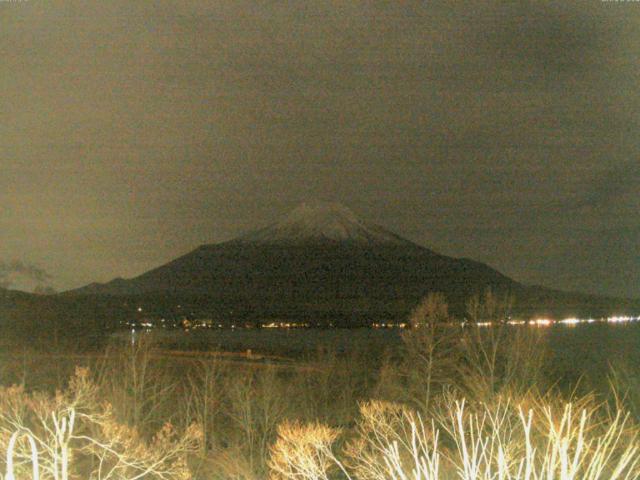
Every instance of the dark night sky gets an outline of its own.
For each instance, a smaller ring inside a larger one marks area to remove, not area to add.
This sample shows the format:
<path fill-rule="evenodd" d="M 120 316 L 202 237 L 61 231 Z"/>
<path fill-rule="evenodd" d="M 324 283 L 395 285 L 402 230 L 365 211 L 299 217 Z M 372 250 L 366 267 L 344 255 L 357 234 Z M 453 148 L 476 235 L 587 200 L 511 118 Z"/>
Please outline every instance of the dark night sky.
<path fill-rule="evenodd" d="M 125 1 L 32 0 L 0 3 L 0 261 L 36 265 L 50 273 L 58 290 L 141 273 L 205 243 L 224 241 L 251 228 L 263 226 L 305 200 L 341 201 L 363 217 L 442 253 L 482 260 L 518 280 L 565 289 L 640 297 L 640 141 L 639 132 L 640 3 L 602 1 L 513 3 L 469 1 L 407 2 L 187 0 Z"/>

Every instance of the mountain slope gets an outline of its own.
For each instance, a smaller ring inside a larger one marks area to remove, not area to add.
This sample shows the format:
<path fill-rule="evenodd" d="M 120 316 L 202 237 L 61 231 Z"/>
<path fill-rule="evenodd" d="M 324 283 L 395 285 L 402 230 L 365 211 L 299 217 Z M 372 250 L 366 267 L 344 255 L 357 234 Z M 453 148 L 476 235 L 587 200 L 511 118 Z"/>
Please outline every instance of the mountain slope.
<path fill-rule="evenodd" d="M 292 312 L 332 316 L 341 310 L 347 313 L 357 308 L 373 311 L 382 307 L 404 311 L 429 291 L 444 292 L 455 313 L 463 314 L 467 298 L 489 288 L 496 292 L 509 292 L 516 296 L 525 313 L 604 313 L 618 302 L 602 297 L 565 293 L 539 287 L 524 286 L 486 265 L 472 260 L 444 256 L 404 239 L 382 227 L 361 220 L 348 209 L 337 204 L 317 204 L 300 206 L 277 223 L 225 243 L 204 245 L 181 257 L 132 279 L 117 279 L 105 284 L 91 284 L 68 294 L 91 296 L 99 295 L 149 297 L 160 299 L 172 298 L 179 302 L 191 301 L 202 309 L 215 305 L 226 305 L 231 310 L 242 308 L 263 314 L 286 315 Z M 589 310 L 579 310 L 586 305 Z"/>
<path fill-rule="evenodd" d="M 276 245 L 259 245 L 230 242 L 225 244 L 203 246 L 188 254 L 131 280 L 122 280 L 88 286 L 75 293 L 140 294 L 156 292 L 181 292 L 195 294 L 249 296 L 279 296 L 294 292 L 306 292 L 320 296 L 347 296 L 373 294 L 393 297 L 401 291 L 416 291 L 455 287 L 466 292 L 491 285 L 498 288 L 508 288 L 516 283 L 487 266 L 470 260 L 459 260 L 439 255 L 421 247 L 373 246 L 364 247 L 340 244 L 294 246 Z"/>

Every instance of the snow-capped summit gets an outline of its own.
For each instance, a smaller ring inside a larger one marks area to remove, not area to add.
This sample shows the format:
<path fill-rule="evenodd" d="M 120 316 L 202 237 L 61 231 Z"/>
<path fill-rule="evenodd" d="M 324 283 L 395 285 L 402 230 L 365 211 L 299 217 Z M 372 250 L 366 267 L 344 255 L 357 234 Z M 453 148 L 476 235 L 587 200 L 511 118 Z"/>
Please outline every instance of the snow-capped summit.
<path fill-rule="evenodd" d="M 379 226 L 362 220 L 348 208 L 338 203 L 330 202 L 317 202 L 313 203 L 304 203 L 296 208 L 279 221 L 263 229 L 252 232 L 239 238 L 240 242 L 247 243 L 280 244 L 333 243 L 340 242 L 367 245 L 387 244 L 396 245 L 410 245 L 410 242 Z"/>

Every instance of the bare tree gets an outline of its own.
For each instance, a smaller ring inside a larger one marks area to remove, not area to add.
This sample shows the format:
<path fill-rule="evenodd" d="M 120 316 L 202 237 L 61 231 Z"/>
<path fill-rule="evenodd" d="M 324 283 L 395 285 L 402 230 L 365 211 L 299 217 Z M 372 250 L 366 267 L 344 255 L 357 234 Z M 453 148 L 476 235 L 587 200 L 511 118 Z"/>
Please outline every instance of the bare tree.
<path fill-rule="evenodd" d="M 223 385 L 222 381 L 224 371 L 219 360 L 208 358 L 196 362 L 188 375 L 189 395 L 189 417 L 195 419 L 198 424 L 202 426 L 203 436 L 203 453 L 215 447 L 215 441 L 216 419 L 220 413 L 223 396 Z"/>
<path fill-rule="evenodd" d="M 440 293 L 429 293 L 412 312 L 409 321 L 412 328 L 402 333 L 406 354 L 402 370 L 408 384 L 408 393 L 412 404 L 423 412 L 427 412 L 430 408 L 434 392 L 443 388 L 455 382 L 459 352 L 458 348 L 460 333 L 453 324 L 453 320 L 449 313 L 445 297 Z"/>
<path fill-rule="evenodd" d="M 201 436 L 199 426 L 191 425 L 181 432 L 177 432 L 168 422 L 148 441 L 134 428 L 116 421 L 109 403 L 99 402 L 99 388 L 90 378 L 88 370 L 79 368 L 71 379 L 67 390 L 51 395 L 36 392 L 28 394 L 22 387 L 0 388 L 0 445 L 8 447 L 6 466 L 7 478 L 17 478 L 18 474 L 23 475 L 31 462 L 34 479 L 68 480 L 72 478 L 88 478 L 98 480 L 136 480 L 144 478 L 163 480 L 186 480 L 192 477 L 187 464 L 187 456 L 198 449 Z"/>

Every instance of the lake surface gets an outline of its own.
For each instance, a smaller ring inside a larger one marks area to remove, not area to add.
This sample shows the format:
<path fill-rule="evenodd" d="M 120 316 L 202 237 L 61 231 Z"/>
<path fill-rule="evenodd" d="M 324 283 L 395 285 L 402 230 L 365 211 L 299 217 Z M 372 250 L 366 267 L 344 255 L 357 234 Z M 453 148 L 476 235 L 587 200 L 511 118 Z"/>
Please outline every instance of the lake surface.
<path fill-rule="evenodd" d="M 191 350 L 219 350 L 241 352 L 250 349 L 254 353 L 302 358 L 311 357 L 319 350 L 333 350 L 338 353 L 357 352 L 363 354 L 360 359 L 370 355 L 377 357 L 390 353 L 398 352 L 402 345 L 401 329 L 380 329 L 362 328 L 358 329 L 265 329 L 208 330 L 185 332 L 157 332 L 162 343 L 172 348 Z M 625 323 L 583 323 L 576 325 L 557 324 L 548 326 L 512 326 L 507 328 L 534 328 L 541 332 L 552 355 L 553 371 L 562 385 L 575 385 L 579 382 L 586 390 L 608 391 L 608 378 L 611 366 L 623 366 L 633 372 L 640 372 L 640 322 Z"/>
<path fill-rule="evenodd" d="M 208 350 L 245 351 L 249 349 L 256 353 L 293 356 L 312 354 L 319 349 L 331 348 L 337 352 L 348 352 L 354 349 L 364 349 L 373 352 L 383 352 L 389 349 L 393 350 L 401 346 L 401 329 L 383 329 L 361 328 L 355 329 L 225 329 L 197 330 L 188 332 L 178 331 L 159 331 L 152 333 L 163 345 L 172 348 L 191 350 Z M 515 326 L 507 328 L 536 328 L 543 333 L 549 347 L 558 363 L 579 366 L 597 366 L 601 368 L 620 359 L 640 364 L 640 321 L 629 323 L 603 323 L 581 324 L 568 326 L 560 324 L 544 327 L 526 326 Z"/>

